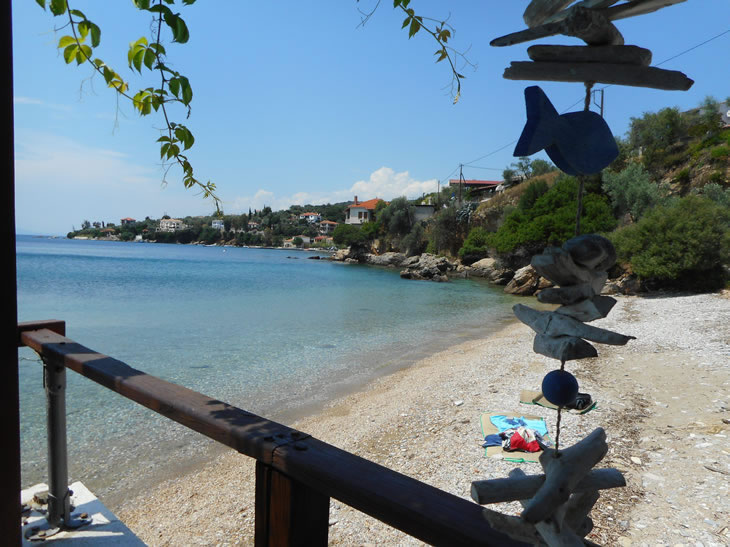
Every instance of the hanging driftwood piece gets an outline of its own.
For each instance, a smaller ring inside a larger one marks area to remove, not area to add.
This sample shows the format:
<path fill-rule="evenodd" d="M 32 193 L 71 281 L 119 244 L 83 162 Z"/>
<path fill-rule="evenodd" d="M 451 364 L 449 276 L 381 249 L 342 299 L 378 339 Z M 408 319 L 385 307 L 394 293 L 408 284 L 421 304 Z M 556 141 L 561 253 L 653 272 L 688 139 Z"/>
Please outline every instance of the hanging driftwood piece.
<path fill-rule="evenodd" d="M 537 294 L 537 300 L 542 303 L 570 305 L 585 299 L 589 299 L 596 295 L 590 283 L 583 283 L 575 285 L 563 287 L 553 287 L 544 289 Z"/>
<path fill-rule="evenodd" d="M 596 357 L 598 352 L 591 344 L 580 338 L 572 336 L 550 336 L 542 334 L 537 334 L 534 339 L 533 346 L 533 351 L 545 356 L 562 361 L 566 361 Z"/>
<path fill-rule="evenodd" d="M 546 278 L 558 285 L 565 286 L 577 285 L 585 283 L 589 284 L 595 294 L 600 294 L 601 290 L 607 279 L 607 274 L 602 271 L 597 271 L 577 265 L 567 251 L 558 247 L 548 247 L 539 255 L 535 255 L 531 260 L 531 265 L 541 276 Z"/>
<path fill-rule="evenodd" d="M 559 114 L 548 98 L 539 86 L 530 86 L 524 90 L 527 120 L 513 152 L 514 156 L 529 156 L 543 149 L 559 169 L 568 174 L 574 175 L 599 173 L 618 157 L 619 151 L 612 133 L 604 119 L 596 113 L 588 111 Z"/>
<path fill-rule="evenodd" d="M 570 317 L 554 312 L 548 312 L 536 310 L 522 304 L 513 305 L 513 312 L 518 319 L 529 326 L 539 334 L 545 334 L 549 336 L 559 336 L 563 335 L 577 337 L 599 343 L 614 345 L 623 345 L 636 337 L 624 335 L 600 328 L 587 325 Z"/>
<path fill-rule="evenodd" d="M 566 502 L 577 485 L 586 474 L 604 457 L 607 451 L 605 430 L 598 428 L 588 436 L 576 444 L 560 452 L 557 457 L 554 449 L 546 449 L 540 457 L 540 463 L 545 473 L 546 477 L 544 484 L 530 501 L 521 516 L 526 522 L 534 523 L 545 520 L 555 513 L 559 506 Z"/>
<path fill-rule="evenodd" d="M 476 481 L 472 482 L 471 491 L 471 499 L 482 505 L 495 503 L 516 501 L 532 498 L 545 482 L 545 474 L 513 476 L 513 472 L 510 472 L 509 478 L 505 478 Z M 578 482 L 573 491 L 577 493 L 622 487 L 626 485 L 625 477 L 617 470 L 610 468 L 592 470 Z"/>
<path fill-rule="evenodd" d="M 562 248 L 569 253 L 573 261 L 577 264 L 584 267 L 597 270 L 607 270 L 615 264 L 617 256 L 614 245 L 607 238 L 594 234 L 584 234 L 572 238 L 563 244 Z"/>
<path fill-rule="evenodd" d="M 583 538 L 593 529 L 593 522 L 588 516 L 599 497 L 598 490 L 625 486 L 625 479 L 617 469 L 592 469 L 607 453 L 606 434 L 600 427 L 580 442 L 558 454 L 552 449 L 547 449 L 539 459 L 546 474 L 529 476 L 519 469 L 512 469 L 507 478 L 473 482 L 471 493 L 473 499 L 481 504 L 504 502 L 518 500 L 524 509 L 520 518 L 509 516 L 487 509 L 483 510 L 484 518 L 494 527 L 516 539 L 536 544 L 545 543 L 550 546 L 572 546 L 595 545 Z"/>
<path fill-rule="evenodd" d="M 594 10 L 582 7 L 577 7 L 566 17 L 559 21 L 545 24 L 503 36 L 490 41 L 490 45 L 499 47 L 512 45 L 559 34 L 577 37 L 590 45 L 624 45 L 623 36 L 604 13 L 607 10 Z"/>
<path fill-rule="evenodd" d="M 646 14 L 683 2 L 687 0 L 636 0 L 631 2 L 627 2 L 605 10 L 607 17 L 611 20 L 618 20 Z"/>
<path fill-rule="evenodd" d="M 667 90 L 676 90 L 687 91 L 695 82 L 681 72 L 662 69 L 654 67 L 646 67 L 622 64 L 600 63 L 568 63 L 530 62 L 521 61 L 512 63 L 503 74 L 504 79 L 517 80 L 576 82 L 589 82 L 611 84 Z"/>
<path fill-rule="evenodd" d="M 591 299 L 584 300 L 575 304 L 559 307 L 554 312 L 563 314 L 582 322 L 590 322 L 601 318 L 605 318 L 616 303 L 616 299 L 606 296 L 596 296 Z"/>
<path fill-rule="evenodd" d="M 507 515 L 487 508 L 483 508 L 482 512 L 485 519 L 489 523 L 491 527 L 508 535 L 513 539 L 535 545 L 542 544 L 542 538 L 533 524 L 528 523 L 516 516 Z"/>
<path fill-rule="evenodd" d="M 523 18 L 528 27 L 534 27 L 539 25 L 547 19 L 565 8 L 571 4 L 574 0 L 532 0 L 523 14 Z"/>
<path fill-rule="evenodd" d="M 582 63 L 587 62 L 604 63 L 625 64 L 641 66 L 650 66 L 652 55 L 650 50 L 636 46 L 630 45 L 617 46 L 613 45 L 603 46 L 576 46 L 554 45 L 532 45 L 526 50 L 531 60 L 539 62 L 547 62 Z"/>
<path fill-rule="evenodd" d="M 620 0 L 584 0 L 574 4 L 567 9 L 554 14 L 543 21 L 546 23 L 558 21 L 568 16 L 573 9 L 580 7 L 596 9 L 603 9 L 611 6 L 617 3 Z"/>
<path fill-rule="evenodd" d="M 591 9 L 583 5 L 577 5 L 555 15 L 565 14 L 563 20 L 549 22 L 521 31 L 502 36 L 491 41 L 490 45 L 498 47 L 508 46 L 560 34 L 579 37 L 591 45 L 623 45 L 623 38 L 618 42 L 612 41 L 618 37 L 611 38 L 612 32 L 603 21 L 608 22 L 645 14 L 685 1 L 686 0 L 635 0 L 603 9 Z"/>

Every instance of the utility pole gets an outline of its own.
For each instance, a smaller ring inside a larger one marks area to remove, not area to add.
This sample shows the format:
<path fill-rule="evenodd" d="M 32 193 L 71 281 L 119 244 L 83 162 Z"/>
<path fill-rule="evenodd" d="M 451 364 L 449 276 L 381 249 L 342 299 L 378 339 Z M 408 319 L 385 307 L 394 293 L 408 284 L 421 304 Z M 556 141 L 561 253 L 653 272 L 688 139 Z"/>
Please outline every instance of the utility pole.
<path fill-rule="evenodd" d="M 458 203 L 460 208 L 462 204 L 462 193 L 464 180 L 462 168 L 463 168 L 463 164 L 460 164 L 459 187 L 459 196 Z"/>
<path fill-rule="evenodd" d="M 604 115 L 604 92 L 605 88 L 600 89 L 592 91 L 594 105 L 600 109 L 600 114 L 603 119 Z M 600 92 L 600 103 L 595 99 Z"/>

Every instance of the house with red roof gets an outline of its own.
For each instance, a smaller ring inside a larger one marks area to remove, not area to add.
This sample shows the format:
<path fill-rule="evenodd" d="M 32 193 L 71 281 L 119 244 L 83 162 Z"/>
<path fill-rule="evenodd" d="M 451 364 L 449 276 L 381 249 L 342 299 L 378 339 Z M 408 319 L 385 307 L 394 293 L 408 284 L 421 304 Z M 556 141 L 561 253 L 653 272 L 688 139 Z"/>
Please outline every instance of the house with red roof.
<path fill-rule="evenodd" d="M 375 209 L 379 202 L 384 201 L 384 200 L 377 198 L 361 202 L 359 201 L 356 195 L 353 203 L 347 206 L 346 213 L 345 223 L 348 224 L 360 225 L 366 222 L 370 222 L 375 220 Z"/>
<path fill-rule="evenodd" d="M 125 225 L 135 223 L 136 221 L 135 219 L 128 217 L 126 218 L 124 218 L 120 219 L 121 225 Z"/>
<path fill-rule="evenodd" d="M 494 194 L 497 190 L 499 186 L 503 184 L 503 181 L 480 180 L 474 179 L 460 180 L 462 179 L 449 179 L 449 186 L 455 195 L 460 195 L 459 192 L 464 192 L 469 190 L 472 197 L 485 197 Z"/>
<path fill-rule="evenodd" d="M 328 220 L 324 220 L 319 223 L 319 233 L 325 234 L 332 233 L 336 227 L 337 227 L 338 223 L 333 221 Z"/>

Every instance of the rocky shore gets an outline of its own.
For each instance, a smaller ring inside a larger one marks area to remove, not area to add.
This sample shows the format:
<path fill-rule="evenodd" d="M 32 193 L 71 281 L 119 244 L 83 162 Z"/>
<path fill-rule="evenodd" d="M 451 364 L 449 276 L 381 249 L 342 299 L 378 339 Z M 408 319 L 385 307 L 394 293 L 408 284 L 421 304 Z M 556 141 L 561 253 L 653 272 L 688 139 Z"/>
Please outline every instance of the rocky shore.
<path fill-rule="evenodd" d="M 497 258 L 485 258 L 466 266 L 457 260 L 426 253 L 409 257 L 402 253 L 390 252 L 379 254 L 368 253 L 357 250 L 344 249 L 333 253 L 331 260 L 400 269 L 400 277 L 406 279 L 444 282 L 452 278 L 482 277 L 497 285 L 503 285 L 506 293 L 527 296 L 533 295 L 540 290 L 553 286 L 549 280 L 539 275 L 530 264 L 514 269 Z M 636 277 L 625 273 L 616 267 L 604 288 L 603 294 L 637 294 L 643 289 Z"/>
<path fill-rule="evenodd" d="M 572 370 L 581 381 L 580 389 L 598 401 L 598 407 L 586 415 L 563 414 L 561 445 L 570 446 L 599 426 L 607 430 L 609 450 L 601 465 L 620 469 L 627 476 L 628 487 L 603 492 L 591 515 L 596 526 L 587 538 L 602 545 L 730 545 L 730 448 L 730 294 L 719 294 L 684 296 L 657 295 L 649 297 L 620 296 L 610 316 L 593 324 L 638 337 L 625 346 L 600 346 L 598 357 L 571 363 Z M 554 434 L 556 412 L 540 407 L 519 404 L 520 389 L 538 389 L 545 372 L 555 368 L 555 362 L 532 352 L 532 330 L 516 322 L 490 337 L 446 349 L 404 370 L 375 381 L 364 390 L 333 402 L 318 414 L 299 420 L 294 426 L 322 440 L 468 499 L 472 480 L 504 477 L 516 464 L 529 474 L 540 472 L 535 464 L 517 464 L 484 457 L 478 417 L 484 412 L 501 411 L 542 415 Z M 149 545 L 249 545 L 253 543 L 254 503 L 254 461 L 229 451 L 202 467 L 163 484 L 152 486 L 114 511 Z M 417 541 L 332 499 L 330 510 L 330 543 L 336 545 L 415 545 Z M 506 513 L 518 514 L 519 503 L 490 506 Z"/>

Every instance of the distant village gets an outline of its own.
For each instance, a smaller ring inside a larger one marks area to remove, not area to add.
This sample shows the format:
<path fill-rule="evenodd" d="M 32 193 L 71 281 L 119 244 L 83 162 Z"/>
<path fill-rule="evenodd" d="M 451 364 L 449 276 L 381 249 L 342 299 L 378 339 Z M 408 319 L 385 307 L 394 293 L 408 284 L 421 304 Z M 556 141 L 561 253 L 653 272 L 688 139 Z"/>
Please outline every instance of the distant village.
<path fill-rule="evenodd" d="M 353 201 L 323 205 L 291 206 L 288 210 L 274 211 L 269 207 L 238 215 L 187 216 L 175 219 L 166 214 L 159 219 L 147 218 L 140 220 L 129 217 L 120 219 L 119 223 L 83 220 L 80 230 L 75 229 L 68 233 L 68 239 L 91 239 L 115 241 L 136 241 L 217 245 L 258 246 L 288 248 L 330 248 L 336 245 L 335 234 L 339 226 L 360 227 L 368 223 L 375 223 L 378 212 L 388 206 L 388 202 L 376 197 L 362 201 L 355 195 Z M 437 204 L 463 200 L 480 201 L 502 190 L 506 184 L 502 181 L 452 179 L 442 192 L 423 196 L 409 202 L 413 222 L 424 221 L 435 215 Z"/>

